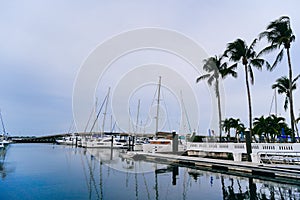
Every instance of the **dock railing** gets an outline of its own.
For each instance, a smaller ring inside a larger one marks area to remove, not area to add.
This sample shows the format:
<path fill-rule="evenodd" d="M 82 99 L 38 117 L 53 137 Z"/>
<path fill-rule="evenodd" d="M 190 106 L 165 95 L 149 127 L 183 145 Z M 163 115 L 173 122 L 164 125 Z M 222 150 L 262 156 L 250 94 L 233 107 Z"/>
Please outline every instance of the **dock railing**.
<path fill-rule="evenodd" d="M 242 154 L 246 154 L 246 143 L 205 143 L 187 142 L 187 149 L 188 155 L 198 156 L 202 156 L 206 153 L 232 153 L 234 161 L 242 161 Z M 252 143 L 252 152 L 251 156 L 252 158 L 252 162 L 258 163 L 262 162 L 261 157 L 263 155 L 275 155 L 279 153 L 282 154 L 287 154 L 294 157 L 299 157 L 300 147 L 300 143 Z"/>

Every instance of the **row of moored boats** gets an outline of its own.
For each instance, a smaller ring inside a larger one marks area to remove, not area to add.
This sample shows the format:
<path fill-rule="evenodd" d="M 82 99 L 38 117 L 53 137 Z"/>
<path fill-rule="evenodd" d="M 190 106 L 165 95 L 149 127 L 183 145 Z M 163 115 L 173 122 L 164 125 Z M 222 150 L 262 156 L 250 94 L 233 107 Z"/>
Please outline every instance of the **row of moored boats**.
<path fill-rule="evenodd" d="M 66 137 L 56 140 L 56 144 L 71 145 L 87 148 L 112 148 L 127 149 L 131 149 L 135 151 L 141 151 L 150 153 L 157 152 L 171 152 L 173 149 L 173 140 L 165 137 L 156 138 L 138 137 L 140 138 L 135 137 L 118 135 L 113 136 L 93 137 L 88 137 L 74 136 Z M 186 150 L 186 136 L 180 136 L 178 140 L 178 151 L 182 152 Z"/>

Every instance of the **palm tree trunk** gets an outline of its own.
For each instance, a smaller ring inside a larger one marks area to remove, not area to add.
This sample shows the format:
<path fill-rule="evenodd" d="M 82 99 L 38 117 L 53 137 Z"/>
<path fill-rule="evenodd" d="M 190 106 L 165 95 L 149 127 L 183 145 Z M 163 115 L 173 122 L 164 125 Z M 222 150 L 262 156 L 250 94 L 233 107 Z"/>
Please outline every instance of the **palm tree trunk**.
<path fill-rule="evenodd" d="M 218 107 L 219 123 L 219 140 L 221 143 L 222 135 L 222 122 L 221 107 L 220 93 L 219 90 L 219 81 L 220 80 L 216 79 L 216 91 L 217 95 Z"/>
<path fill-rule="evenodd" d="M 289 90 L 290 96 L 289 94 L 290 110 L 291 125 L 292 133 L 292 142 L 295 142 L 295 134 L 294 117 L 293 101 L 292 86 L 293 77 L 292 74 L 292 68 L 291 64 L 290 53 L 289 48 L 286 48 L 288 60 L 289 74 Z"/>
<path fill-rule="evenodd" d="M 245 132 L 246 138 L 246 145 L 247 155 L 247 159 L 250 163 L 252 161 L 251 158 L 252 149 L 251 148 L 252 130 L 252 114 L 251 97 L 249 84 L 248 71 L 248 67 L 246 63 L 245 66 L 245 72 L 246 84 L 248 100 L 249 118 L 249 134 Z"/>

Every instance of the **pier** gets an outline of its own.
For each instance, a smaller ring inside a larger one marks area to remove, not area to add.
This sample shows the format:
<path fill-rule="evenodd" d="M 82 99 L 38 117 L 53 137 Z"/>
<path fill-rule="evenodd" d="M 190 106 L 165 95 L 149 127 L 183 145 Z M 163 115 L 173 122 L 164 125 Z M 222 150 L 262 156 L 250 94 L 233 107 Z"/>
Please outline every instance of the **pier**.
<path fill-rule="evenodd" d="M 198 156 L 203 157 L 211 155 L 212 157 L 214 156 L 225 157 L 229 155 L 232 155 L 234 161 L 242 161 L 242 155 L 246 153 L 246 143 L 210 143 L 202 142 L 204 143 L 192 142 L 187 142 L 187 151 L 189 156 Z M 251 156 L 252 158 L 252 162 L 257 163 L 261 163 L 263 159 L 267 159 L 270 155 L 284 158 L 290 156 L 300 156 L 300 143 L 251 143 L 252 152 Z M 295 160 L 297 162 L 299 161 Z"/>
<path fill-rule="evenodd" d="M 152 153 L 132 152 L 128 154 L 134 159 L 144 159 L 150 162 L 157 162 L 167 164 L 172 164 L 194 168 L 204 169 L 214 171 L 242 176 L 250 177 L 257 177 L 284 183 L 293 183 L 299 185 L 300 175 L 300 166 L 292 165 L 291 166 L 285 165 L 280 165 L 262 164 L 258 163 L 227 160 L 215 159 L 204 158 L 198 157 L 192 157 L 172 154 Z"/>
<path fill-rule="evenodd" d="M 12 143 L 55 143 L 56 139 L 63 137 L 67 137 L 72 135 L 70 134 L 57 134 L 55 135 L 42 136 L 36 137 L 35 136 L 29 137 L 13 137 L 9 138 L 14 142 Z"/>

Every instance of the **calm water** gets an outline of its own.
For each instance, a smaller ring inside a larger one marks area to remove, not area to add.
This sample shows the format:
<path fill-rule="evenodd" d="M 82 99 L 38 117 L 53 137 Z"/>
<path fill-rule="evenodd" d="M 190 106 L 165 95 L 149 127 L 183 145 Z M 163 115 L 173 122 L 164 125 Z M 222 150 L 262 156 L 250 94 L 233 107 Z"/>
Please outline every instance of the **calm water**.
<path fill-rule="evenodd" d="M 66 146 L 61 146 L 49 144 L 13 144 L 8 148 L 6 152 L 1 152 L 0 173 L 1 177 L 0 186 L 0 199 L 44 199 L 143 199 L 251 199 L 273 199 L 300 199 L 300 185 L 283 184 L 251 178 L 230 175 L 180 167 L 144 162 L 134 162 L 123 157 L 123 152 L 100 149 L 87 150 L 80 148 L 74 148 Z"/>

